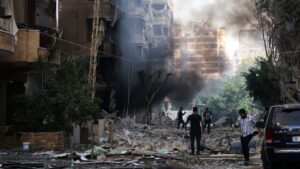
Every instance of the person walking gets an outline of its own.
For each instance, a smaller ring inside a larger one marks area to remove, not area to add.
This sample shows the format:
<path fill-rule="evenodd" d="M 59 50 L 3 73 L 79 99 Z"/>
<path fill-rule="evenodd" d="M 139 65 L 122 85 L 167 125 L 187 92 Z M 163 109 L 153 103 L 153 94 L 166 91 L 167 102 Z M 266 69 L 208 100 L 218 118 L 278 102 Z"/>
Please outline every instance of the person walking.
<path fill-rule="evenodd" d="M 182 129 L 184 129 L 184 125 L 185 125 L 183 118 L 183 117 L 185 114 L 185 112 L 183 112 L 183 107 L 180 107 L 179 112 L 178 110 L 177 116 L 178 124 L 177 129 L 180 129 L 180 125 L 182 124 Z"/>
<path fill-rule="evenodd" d="M 203 129 L 204 131 L 207 125 L 207 132 L 209 135 L 210 131 L 210 127 L 212 119 L 212 112 L 208 110 L 210 109 L 206 107 L 204 114 L 203 112 L 204 125 Z"/>
<path fill-rule="evenodd" d="M 244 156 L 244 164 L 247 165 L 249 164 L 249 144 L 253 136 L 254 131 L 254 127 L 256 122 L 255 118 L 252 116 L 248 115 L 245 109 L 240 109 L 239 112 L 239 117 L 237 123 L 233 126 L 237 128 L 240 127 L 241 131 L 241 135 L 240 140 L 241 140 L 242 152 Z"/>
<path fill-rule="evenodd" d="M 202 120 L 201 116 L 197 114 L 198 110 L 197 107 L 193 107 L 193 114 L 192 114 L 188 116 L 186 124 L 188 124 L 190 121 L 190 129 L 191 147 L 191 154 L 193 155 L 195 153 L 195 149 L 194 144 L 196 138 L 197 146 L 197 155 L 201 154 L 200 153 L 200 149 L 201 131 L 201 126 Z"/>

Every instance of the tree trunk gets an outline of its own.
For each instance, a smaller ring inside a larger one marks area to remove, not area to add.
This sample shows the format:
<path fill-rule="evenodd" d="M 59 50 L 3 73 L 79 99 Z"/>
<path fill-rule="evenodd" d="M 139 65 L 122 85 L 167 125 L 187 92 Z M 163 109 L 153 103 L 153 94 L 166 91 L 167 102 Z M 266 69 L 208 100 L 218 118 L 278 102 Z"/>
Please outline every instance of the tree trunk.
<path fill-rule="evenodd" d="M 149 104 L 147 107 L 148 119 L 147 123 L 148 121 L 148 125 L 151 125 L 152 117 L 152 104 Z"/>

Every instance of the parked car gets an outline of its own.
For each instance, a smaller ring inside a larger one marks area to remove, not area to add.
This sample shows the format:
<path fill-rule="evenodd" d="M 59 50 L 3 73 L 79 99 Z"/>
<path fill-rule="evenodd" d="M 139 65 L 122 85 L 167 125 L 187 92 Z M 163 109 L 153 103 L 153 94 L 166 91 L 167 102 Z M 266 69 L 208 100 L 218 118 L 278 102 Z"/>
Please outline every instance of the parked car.
<path fill-rule="evenodd" d="M 264 127 L 264 136 L 263 138 L 261 155 L 264 169 L 272 169 L 277 168 L 283 166 L 292 164 L 292 168 L 300 164 L 300 104 L 287 104 L 285 105 L 280 105 L 272 106 L 269 111 L 268 115 L 265 121 L 261 121 L 257 123 L 257 127 Z"/>

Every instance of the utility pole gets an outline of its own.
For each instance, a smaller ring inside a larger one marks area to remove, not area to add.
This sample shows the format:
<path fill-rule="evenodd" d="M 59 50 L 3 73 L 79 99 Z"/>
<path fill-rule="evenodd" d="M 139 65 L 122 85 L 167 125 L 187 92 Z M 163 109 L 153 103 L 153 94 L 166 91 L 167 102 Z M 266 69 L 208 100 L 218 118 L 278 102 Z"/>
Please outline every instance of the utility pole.
<path fill-rule="evenodd" d="M 100 18 L 101 8 L 100 4 L 101 0 L 96 0 L 94 1 L 93 14 L 93 22 L 91 42 L 90 57 L 89 67 L 88 82 L 88 88 L 91 95 L 92 100 L 94 100 L 95 94 L 96 88 L 95 90 L 96 80 L 96 76 L 97 60 L 98 48 L 100 45 L 102 41 L 103 37 L 102 37 L 103 29 L 101 29 L 101 22 Z"/>

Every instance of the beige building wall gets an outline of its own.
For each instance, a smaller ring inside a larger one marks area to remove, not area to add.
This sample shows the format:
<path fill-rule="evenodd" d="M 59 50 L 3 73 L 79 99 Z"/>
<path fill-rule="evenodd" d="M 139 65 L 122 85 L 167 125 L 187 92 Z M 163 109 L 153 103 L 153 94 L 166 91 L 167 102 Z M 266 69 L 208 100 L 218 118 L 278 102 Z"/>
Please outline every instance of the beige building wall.
<path fill-rule="evenodd" d="M 189 30 L 182 29 L 180 25 L 178 25 L 173 29 L 174 35 L 174 47 L 175 45 L 174 54 L 174 58 L 175 72 L 178 74 L 183 71 L 192 71 L 196 72 L 200 76 L 209 79 L 213 78 L 217 78 L 221 75 L 222 71 L 222 63 L 223 65 L 225 55 L 224 50 L 225 28 L 201 28 L 201 27 L 193 31 Z"/>
<path fill-rule="evenodd" d="M 91 26 L 93 14 L 93 5 L 94 1 L 84 0 L 61 0 L 62 5 L 62 9 L 60 13 L 60 28 L 63 32 L 63 39 L 73 42 L 80 45 L 75 45 L 68 43 L 60 41 L 59 46 L 67 52 L 78 56 L 83 55 L 89 55 L 91 29 L 88 29 L 88 26 Z"/>

